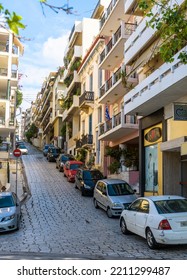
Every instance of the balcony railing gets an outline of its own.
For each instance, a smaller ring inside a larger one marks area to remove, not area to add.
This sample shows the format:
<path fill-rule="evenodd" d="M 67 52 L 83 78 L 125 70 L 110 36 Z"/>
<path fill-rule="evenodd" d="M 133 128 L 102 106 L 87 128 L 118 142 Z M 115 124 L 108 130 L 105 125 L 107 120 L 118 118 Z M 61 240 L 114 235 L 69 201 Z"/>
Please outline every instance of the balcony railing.
<path fill-rule="evenodd" d="M 111 13 L 115 5 L 118 0 L 112 0 L 109 5 L 107 9 L 105 14 L 104 15 L 101 20 L 101 25 L 100 27 L 101 29 L 107 19 Z"/>
<path fill-rule="evenodd" d="M 105 133 L 114 129 L 118 126 L 121 126 L 125 124 L 138 124 L 138 121 L 136 116 L 124 115 L 124 112 L 122 111 L 117 114 L 113 116 L 112 117 L 109 121 L 108 119 L 105 123 L 100 124 L 99 132 L 99 136 L 103 135 Z"/>
<path fill-rule="evenodd" d="M 116 72 L 113 73 L 113 74 L 105 83 L 100 89 L 100 98 L 111 88 L 114 86 L 121 77 L 121 73 L 122 67 L 119 67 Z"/>
<path fill-rule="evenodd" d="M 77 140 L 76 143 L 76 148 L 80 148 L 83 147 L 87 145 L 92 145 L 93 143 L 93 135 L 89 134 L 85 134 L 87 135 L 82 135 L 81 139 Z"/>
<path fill-rule="evenodd" d="M 89 102 L 93 102 L 94 100 L 94 92 L 92 91 L 85 91 L 79 98 L 79 103 L 80 107 L 83 103 Z"/>
<path fill-rule="evenodd" d="M 100 63 L 104 62 L 103 61 L 111 51 L 113 49 L 114 49 L 120 39 L 125 39 L 127 40 L 132 33 L 136 30 L 137 26 L 137 24 L 130 23 L 126 23 L 122 22 L 120 26 L 117 30 L 112 36 L 111 40 L 108 42 L 105 48 L 100 55 Z"/>
<path fill-rule="evenodd" d="M 7 76 L 8 74 L 8 69 L 6 68 L 0 68 L 0 76 Z"/>

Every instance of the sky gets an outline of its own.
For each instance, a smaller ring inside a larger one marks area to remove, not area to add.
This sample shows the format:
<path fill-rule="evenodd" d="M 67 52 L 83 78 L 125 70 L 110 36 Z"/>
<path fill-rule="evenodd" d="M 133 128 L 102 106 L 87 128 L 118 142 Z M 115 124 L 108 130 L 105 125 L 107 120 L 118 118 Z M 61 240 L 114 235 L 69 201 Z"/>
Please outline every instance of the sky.
<path fill-rule="evenodd" d="M 19 66 L 19 72 L 22 76 L 19 82 L 23 93 L 22 111 L 24 111 L 31 106 L 31 102 L 36 98 L 37 93 L 41 90 L 42 84 L 46 77 L 48 77 L 49 73 L 58 69 L 58 67 L 63 65 L 64 52 L 67 45 L 69 35 L 75 21 L 78 21 L 85 17 L 90 17 L 98 1 L 99 0 L 48 0 L 48 4 L 55 5 L 53 6 L 61 7 L 68 3 L 69 7 L 73 7 L 73 14 L 67 14 L 61 10 L 57 13 L 46 7 L 42 10 L 39 0 L 0 0 L 0 3 L 11 12 L 15 11 L 17 14 L 22 16 L 22 22 L 26 25 L 26 29 L 20 31 L 21 40 L 24 46 L 24 54 L 20 57 Z"/>

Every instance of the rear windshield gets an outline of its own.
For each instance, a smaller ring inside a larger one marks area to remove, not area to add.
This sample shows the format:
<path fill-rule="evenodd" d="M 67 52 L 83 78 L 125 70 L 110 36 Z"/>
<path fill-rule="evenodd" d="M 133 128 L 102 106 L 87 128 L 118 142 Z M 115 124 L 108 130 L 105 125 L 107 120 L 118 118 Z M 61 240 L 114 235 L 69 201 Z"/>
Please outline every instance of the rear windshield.
<path fill-rule="evenodd" d="M 128 195 L 134 194 L 134 192 L 130 186 L 126 183 L 121 183 L 117 184 L 109 184 L 107 187 L 109 196 L 113 196 Z"/>
<path fill-rule="evenodd" d="M 173 199 L 169 200 L 165 200 L 159 201 L 154 202 L 154 203 L 159 214 L 170 213 L 174 213 L 187 212 L 187 199 Z"/>
<path fill-rule="evenodd" d="M 60 151 L 60 149 L 55 148 L 51 148 L 51 151 L 55 153 L 59 153 Z"/>
<path fill-rule="evenodd" d="M 71 164 L 70 166 L 70 170 L 77 170 L 80 166 L 81 168 L 81 164 Z"/>
<path fill-rule="evenodd" d="M 91 170 L 89 171 L 84 171 L 84 179 L 86 180 L 99 179 L 103 179 L 103 176 L 101 172 L 95 170 Z"/>
<path fill-rule="evenodd" d="M 15 206 L 13 198 L 10 196 L 0 196 L 0 208 L 5 208 Z"/>

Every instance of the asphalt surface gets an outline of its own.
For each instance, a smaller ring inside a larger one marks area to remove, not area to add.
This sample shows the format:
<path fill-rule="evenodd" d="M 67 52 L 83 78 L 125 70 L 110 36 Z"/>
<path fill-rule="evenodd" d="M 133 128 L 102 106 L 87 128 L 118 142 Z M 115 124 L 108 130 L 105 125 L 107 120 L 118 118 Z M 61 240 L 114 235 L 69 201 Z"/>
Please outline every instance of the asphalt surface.
<path fill-rule="evenodd" d="M 30 154 L 22 157 L 27 183 L 28 196 L 25 196 L 22 207 L 22 214 L 20 230 L 12 232 L 0 234 L 0 259 L 91 259 L 107 259 L 164 260 L 168 259 L 187 260 L 187 245 L 162 247 L 158 250 L 153 250 L 149 249 L 144 239 L 132 234 L 125 236 L 121 233 L 118 218 L 109 219 L 104 211 L 100 209 L 95 209 L 92 197 L 83 197 L 79 190 L 75 189 L 74 183 L 69 183 L 62 173 L 57 170 L 54 163 L 49 163 L 39 150 L 27 144 Z"/>

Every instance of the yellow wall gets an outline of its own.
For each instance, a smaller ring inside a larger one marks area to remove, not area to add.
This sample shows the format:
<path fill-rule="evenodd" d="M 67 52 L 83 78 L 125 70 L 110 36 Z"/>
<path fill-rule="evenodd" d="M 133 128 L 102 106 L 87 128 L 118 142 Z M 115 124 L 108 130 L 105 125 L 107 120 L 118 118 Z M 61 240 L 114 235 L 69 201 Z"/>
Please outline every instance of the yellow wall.
<path fill-rule="evenodd" d="M 187 121 L 174 121 L 173 119 L 169 119 L 168 121 L 167 119 L 167 141 L 175 139 L 180 137 L 185 136 L 187 135 Z"/>
<path fill-rule="evenodd" d="M 54 123 L 54 136 L 57 136 L 58 138 L 59 134 L 59 120 L 57 119 Z"/>

